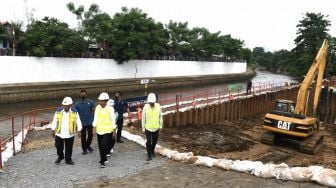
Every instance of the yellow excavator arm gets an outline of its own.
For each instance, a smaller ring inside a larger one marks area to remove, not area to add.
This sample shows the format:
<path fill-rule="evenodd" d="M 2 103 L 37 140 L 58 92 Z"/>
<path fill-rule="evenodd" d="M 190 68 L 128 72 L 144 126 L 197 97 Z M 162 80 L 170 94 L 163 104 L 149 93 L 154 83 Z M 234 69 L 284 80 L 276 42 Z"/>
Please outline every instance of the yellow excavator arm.
<path fill-rule="evenodd" d="M 321 89 L 326 64 L 326 60 L 328 47 L 328 41 L 324 39 L 323 43 L 316 56 L 313 63 L 305 77 L 300 87 L 298 94 L 295 110 L 294 112 L 297 114 L 305 115 L 306 117 L 308 109 L 307 102 L 309 93 L 309 89 L 313 83 L 316 76 L 317 76 L 315 90 L 313 105 L 313 114 L 315 117 Z"/>

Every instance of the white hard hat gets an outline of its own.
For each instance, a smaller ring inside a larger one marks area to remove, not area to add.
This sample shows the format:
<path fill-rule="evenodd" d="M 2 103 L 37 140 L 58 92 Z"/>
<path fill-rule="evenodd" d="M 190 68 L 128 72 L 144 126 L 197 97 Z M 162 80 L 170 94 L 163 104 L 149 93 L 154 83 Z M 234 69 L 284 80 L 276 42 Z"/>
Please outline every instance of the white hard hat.
<path fill-rule="evenodd" d="M 113 107 L 115 103 L 113 99 L 109 99 L 107 103 L 107 105 L 111 106 L 112 107 Z"/>
<path fill-rule="evenodd" d="M 100 94 L 98 98 L 98 100 L 109 100 L 109 96 L 108 93 L 104 92 Z"/>
<path fill-rule="evenodd" d="M 62 105 L 72 105 L 73 103 L 73 101 L 71 97 L 65 97 L 62 102 Z"/>
<path fill-rule="evenodd" d="M 156 101 L 156 95 L 154 93 L 150 93 L 147 98 L 147 102 L 151 103 L 155 103 Z"/>

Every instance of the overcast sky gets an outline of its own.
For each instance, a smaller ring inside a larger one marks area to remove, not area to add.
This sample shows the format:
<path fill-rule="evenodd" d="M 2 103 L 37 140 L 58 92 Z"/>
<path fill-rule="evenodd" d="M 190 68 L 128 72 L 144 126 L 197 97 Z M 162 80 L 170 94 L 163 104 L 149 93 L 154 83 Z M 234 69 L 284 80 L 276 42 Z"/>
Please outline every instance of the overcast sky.
<path fill-rule="evenodd" d="M 296 26 L 305 12 L 320 12 L 325 15 L 329 15 L 329 19 L 333 25 L 329 29 L 331 35 L 336 36 L 336 0 L 73 0 L 76 6 L 84 4 L 87 9 L 91 3 L 97 3 L 103 11 L 108 13 L 112 16 L 117 12 L 121 11 L 121 7 L 138 7 L 148 14 L 152 18 L 165 24 L 170 20 L 183 22 L 188 21 L 190 27 L 205 27 L 212 32 L 221 31 L 222 34 L 230 34 L 234 37 L 245 41 L 246 47 L 252 48 L 258 46 L 263 47 L 268 50 L 291 49 L 295 46 L 293 41 L 296 36 Z M 77 27 L 76 17 L 67 11 L 66 4 L 71 0 L 26 0 L 26 5 L 24 0 L 1 0 L 0 15 L 0 21 L 22 20 L 26 22 L 26 7 L 30 10 L 34 9 L 34 18 L 40 19 L 45 16 L 55 17 L 67 23 L 72 27 Z"/>

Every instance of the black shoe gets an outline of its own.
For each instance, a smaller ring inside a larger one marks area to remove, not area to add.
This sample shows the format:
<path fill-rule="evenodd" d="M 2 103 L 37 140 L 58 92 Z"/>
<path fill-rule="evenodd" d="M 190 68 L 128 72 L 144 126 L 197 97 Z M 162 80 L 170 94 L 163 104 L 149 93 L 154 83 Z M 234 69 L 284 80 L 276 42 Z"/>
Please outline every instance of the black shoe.
<path fill-rule="evenodd" d="M 70 165 L 74 165 L 74 163 L 71 159 L 70 161 L 67 161 L 66 164 Z"/>
<path fill-rule="evenodd" d="M 83 151 L 82 154 L 82 155 L 86 155 L 87 153 L 87 151 Z"/>
<path fill-rule="evenodd" d="M 56 164 L 58 164 L 65 158 L 57 158 L 55 161 Z"/>
<path fill-rule="evenodd" d="M 100 168 L 106 168 L 106 165 L 104 164 L 100 164 Z"/>
<path fill-rule="evenodd" d="M 89 152 L 93 152 L 93 151 L 92 147 L 89 146 L 88 148 Z"/>
<path fill-rule="evenodd" d="M 119 140 L 115 141 L 118 143 L 123 143 L 125 141 Z"/>
<path fill-rule="evenodd" d="M 148 161 L 153 160 L 151 159 L 153 158 L 149 157 L 145 160 Z"/>
<path fill-rule="evenodd" d="M 152 154 L 152 157 L 156 157 L 156 155 L 154 151 Z"/>

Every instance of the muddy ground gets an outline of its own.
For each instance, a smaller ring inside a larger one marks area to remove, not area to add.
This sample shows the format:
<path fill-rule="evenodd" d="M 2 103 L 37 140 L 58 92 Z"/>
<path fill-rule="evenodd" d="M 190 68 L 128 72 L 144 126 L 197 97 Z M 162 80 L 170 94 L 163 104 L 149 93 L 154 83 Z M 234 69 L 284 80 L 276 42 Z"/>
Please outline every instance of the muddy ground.
<path fill-rule="evenodd" d="M 168 144 L 171 148 L 183 152 L 191 151 L 196 155 L 200 155 L 211 156 L 217 158 L 257 160 L 261 161 L 265 163 L 270 162 L 279 163 L 284 162 L 291 166 L 297 166 L 320 165 L 329 168 L 336 169 L 336 125 L 330 124 L 325 124 L 321 127 L 321 131 L 325 134 L 324 141 L 324 145 L 321 149 L 315 156 L 301 153 L 298 150 L 297 146 L 290 143 L 282 143 L 275 146 L 269 146 L 261 143 L 260 138 L 262 131 L 263 115 L 259 115 L 259 116 L 234 122 L 229 122 L 219 125 L 187 126 L 183 127 L 165 128 L 160 137 L 163 142 Z"/>

